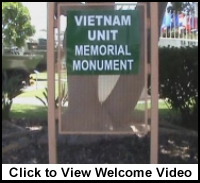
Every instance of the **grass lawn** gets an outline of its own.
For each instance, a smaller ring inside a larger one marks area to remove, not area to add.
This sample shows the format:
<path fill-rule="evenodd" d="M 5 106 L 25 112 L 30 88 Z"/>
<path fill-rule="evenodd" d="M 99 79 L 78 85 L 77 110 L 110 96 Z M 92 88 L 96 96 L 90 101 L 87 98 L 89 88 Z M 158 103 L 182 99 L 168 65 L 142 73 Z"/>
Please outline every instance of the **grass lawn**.
<path fill-rule="evenodd" d="M 47 118 L 47 108 L 43 106 L 26 105 L 20 104 L 13 104 L 11 110 L 11 118 L 14 119 L 28 119 L 35 120 L 33 119 L 46 120 Z"/>
<path fill-rule="evenodd" d="M 159 100 L 159 109 L 168 109 L 168 108 L 164 100 Z M 136 109 L 140 110 L 144 110 L 145 106 L 144 102 L 139 103 L 141 102 L 139 102 L 136 106 Z M 150 107 L 150 102 L 147 102 L 148 108 L 149 110 L 151 106 Z"/>
<path fill-rule="evenodd" d="M 37 119 L 46 120 L 47 118 L 47 108 L 44 106 L 39 106 L 23 104 L 13 104 L 11 110 L 11 117 L 14 119 Z M 161 118 L 166 118 L 173 113 L 175 114 L 175 112 L 171 110 L 168 109 L 166 105 L 163 101 L 160 101 L 159 104 L 159 114 Z M 144 109 L 144 104 L 138 104 L 136 109 L 139 110 Z"/>
<path fill-rule="evenodd" d="M 34 78 L 32 79 L 36 79 L 37 76 L 37 79 L 41 79 L 41 80 L 45 79 L 43 80 L 47 79 L 47 72 L 42 72 L 38 74 L 33 73 L 30 75 Z"/>
<path fill-rule="evenodd" d="M 42 80 L 48 79 L 47 78 L 47 72 L 40 72 L 42 73 L 38 73 L 37 75 L 34 73 L 31 74 L 31 75 L 35 80 L 37 76 L 37 79 Z M 55 73 L 55 79 L 58 79 L 58 75 L 59 77 L 58 73 Z M 66 73 L 64 73 L 63 72 L 62 77 L 66 77 Z"/>
<path fill-rule="evenodd" d="M 44 98 L 43 91 L 44 93 L 45 89 L 38 89 L 36 90 L 26 91 L 22 94 L 17 97 L 23 98 L 21 97 L 28 97 L 26 98 L 38 96 L 41 98 Z"/>
<path fill-rule="evenodd" d="M 168 107 L 165 101 L 163 100 L 159 100 L 159 120 L 162 121 L 164 120 L 165 121 L 171 122 L 175 120 L 175 121 L 179 121 L 180 117 L 180 113 L 176 112 L 178 111 L 170 110 Z M 145 104 L 143 103 L 138 103 L 136 106 L 134 113 L 133 114 L 137 117 L 135 118 L 140 117 L 142 119 L 143 119 L 145 107 Z M 149 106 L 151 106 L 149 102 L 148 103 L 148 109 L 152 108 Z"/>
<path fill-rule="evenodd" d="M 26 90 L 20 95 L 17 97 L 33 97 L 37 96 L 41 98 L 44 98 L 43 92 L 45 92 L 45 88 L 47 88 L 47 72 L 42 72 L 38 74 L 37 73 L 37 78 L 38 80 L 34 85 L 30 87 Z M 56 96 L 58 96 L 58 81 L 56 81 L 55 83 L 56 87 L 55 85 L 56 90 L 55 93 L 56 91 Z M 62 77 L 66 79 L 66 73 L 63 72 L 61 76 Z M 35 80 L 36 78 L 36 74 L 34 73 L 30 74 L 32 75 Z M 55 79 L 58 80 L 58 73 L 55 74 Z"/>
<path fill-rule="evenodd" d="M 32 85 L 34 86 L 28 87 L 30 88 L 26 90 L 20 95 L 16 97 L 32 97 L 30 98 L 37 96 L 41 98 L 44 98 L 43 92 L 46 92 L 45 88 L 47 88 L 47 82 L 45 81 L 38 81 L 37 84 Z M 58 82 L 56 82 L 56 97 L 58 94 Z"/>

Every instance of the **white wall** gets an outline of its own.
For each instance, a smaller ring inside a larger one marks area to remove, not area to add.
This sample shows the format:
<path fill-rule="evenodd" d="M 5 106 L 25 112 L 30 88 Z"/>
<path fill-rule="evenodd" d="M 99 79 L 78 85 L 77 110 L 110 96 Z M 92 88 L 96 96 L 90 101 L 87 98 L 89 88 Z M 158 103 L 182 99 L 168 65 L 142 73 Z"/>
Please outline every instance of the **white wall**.
<path fill-rule="evenodd" d="M 194 46 L 192 45 L 198 46 L 198 40 L 182 39 L 178 39 L 170 38 L 172 39 L 168 38 L 160 38 L 159 43 L 159 47 L 166 47 L 170 46 L 170 47 L 174 46 L 175 47 L 179 47 L 184 46 L 182 47 L 187 46 Z"/>

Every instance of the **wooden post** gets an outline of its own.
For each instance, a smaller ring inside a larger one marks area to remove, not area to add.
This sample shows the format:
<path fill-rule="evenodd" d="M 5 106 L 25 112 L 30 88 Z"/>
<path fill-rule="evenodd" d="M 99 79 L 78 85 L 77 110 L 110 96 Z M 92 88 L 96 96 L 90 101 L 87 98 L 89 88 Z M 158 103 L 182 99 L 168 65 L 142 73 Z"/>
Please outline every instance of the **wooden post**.
<path fill-rule="evenodd" d="M 47 23 L 48 28 L 47 37 L 47 59 L 48 85 L 48 127 L 49 155 L 49 163 L 52 164 L 56 164 L 57 162 L 57 151 L 56 132 L 55 113 L 55 75 L 54 66 L 55 62 L 54 58 L 54 2 L 48 2 Z"/>
<path fill-rule="evenodd" d="M 151 97 L 152 102 L 151 115 L 151 150 L 150 160 L 151 164 L 157 164 L 158 162 L 158 34 L 159 36 L 158 29 L 158 2 L 151 2 L 150 5 L 151 13 L 150 11 L 151 17 L 151 63 L 151 91 L 152 99 Z"/>

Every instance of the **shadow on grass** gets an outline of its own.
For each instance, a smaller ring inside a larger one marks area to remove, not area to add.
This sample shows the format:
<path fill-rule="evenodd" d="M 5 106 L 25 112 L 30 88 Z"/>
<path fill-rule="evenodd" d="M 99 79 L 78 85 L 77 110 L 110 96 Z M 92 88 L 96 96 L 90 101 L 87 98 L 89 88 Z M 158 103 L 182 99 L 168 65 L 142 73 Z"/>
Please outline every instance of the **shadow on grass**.
<path fill-rule="evenodd" d="M 20 104 L 14 104 L 11 109 L 11 118 L 14 119 L 22 119 L 39 120 L 47 120 L 47 108 L 43 106 L 26 105 Z"/>
<path fill-rule="evenodd" d="M 72 139 L 71 144 L 69 136 L 62 136 L 62 141 L 58 141 L 58 162 L 62 164 L 64 163 L 71 164 L 103 164 L 107 163 L 112 164 L 146 164 L 150 163 L 150 135 L 148 134 L 142 138 L 135 135 L 120 137 L 108 136 L 101 139 L 101 138 L 91 145 L 82 143 L 78 145 L 72 143 L 77 139 Z M 159 164 L 194 164 L 198 163 L 198 136 L 182 132 L 183 133 L 171 132 L 163 133 L 163 131 L 159 130 Z M 2 156 L 2 162 L 15 164 L 18 163 L 37 163 L 41 164 L 43 163 L 48 164 L 48 147 L 47 143 L 42 145 L 37 142 L 45 135 L 43 131 L 39 134 L 35 134 L 33 143 L 27 148 L 12 152 L 6 156 Z M 12 119 L 25 119 L 26 125 L 27 123 L 26 119 L 37 120 L 47 120 L 47 108 L 43 106 L 22 105 L 14 104 L 12 108 L 11 115 Z M 174 111 L 167 109 L 159 109 L 159 115 L 160 121 L 165 120 L 167 123 L 176 118 L 180 118 L 180 114 Z M 141 117 L 144 113 L 142 110 L 136 110 L 137 117 Z M 88 136 L 80 136 L 79 140 L 83 140 Z M 94 138 L 94 136 L 89 136 L 89 138 Z M 11 159 L 11 155 L 16 159 Z"/>
<path fill-rule="evenodd" d="M 47 108 L 43 106 L 28 105 L 20 104 L 13 104 L 12 108 L 11 109 L 11 118 L 14 119 L 27 119 L 32 120 L 47 121 Z M 159 110 L 159 121 L 160 123 L 165 122 L 165 123 L 177 125 L 181 127 L 186 128 L 193 130 L 198 131 L 195 125 L 192 121 L 190 122 L 191 126 L 189 127 L 185 124 L 182 121 L 180 112 L 168 109 L 169 108 L 161 107 Z M 134 111 L 133 116 L 135 119 L 135 121 L 142 123 L 144 122 L 144 110 L 141 110 L 141 105 L 137 105 L 139 106 Z"/>
<path fill-rule="evenodd" d="M 161 109 L 159 109 L 159 120 L 161 121 L 165 121 L 171 123 L 173 123 L 179 125 L 181 124 L 181 116 L 180 112 L 176 111 L 166 108 L 165 109 L 163 108 Z"/>
<path fill-rule="evenodd" d="M 31 105 L 17 104 L 13 104 L 11 110 L 11 118 L 14 119 L 31 119 L 36 120 L 38 119 L 43 120 L 47 120 L 47 108 L 44 106 Z M 178 113 L 175 111 L 164 108 L 160 109 L 159 110 L 159 120 L 161 121 L 165 121 L 171 123 L 180 123 L 180 113 Z M 144 120 L 144 110 L 139 109 L 135 109 L 133 115 L 136 116 L 138 119 L 143 120 Z"/>

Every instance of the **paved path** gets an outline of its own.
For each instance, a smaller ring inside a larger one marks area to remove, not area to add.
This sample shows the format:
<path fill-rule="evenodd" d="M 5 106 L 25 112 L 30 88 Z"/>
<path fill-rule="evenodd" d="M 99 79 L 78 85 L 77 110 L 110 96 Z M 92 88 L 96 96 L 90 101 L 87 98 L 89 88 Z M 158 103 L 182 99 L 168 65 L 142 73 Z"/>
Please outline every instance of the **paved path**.
<path fill-rule="evenodd" d="M 24 104 L 33 105 L 44 106 L 41 101 L 38 101 L 40 100 L 34 97 L 18 97 L 14 99 L 13 100 L 13 104 Z"/>

